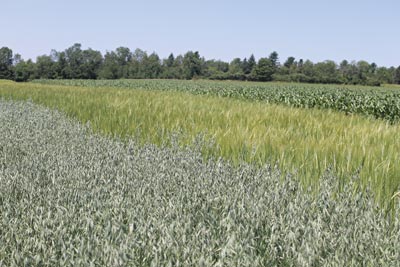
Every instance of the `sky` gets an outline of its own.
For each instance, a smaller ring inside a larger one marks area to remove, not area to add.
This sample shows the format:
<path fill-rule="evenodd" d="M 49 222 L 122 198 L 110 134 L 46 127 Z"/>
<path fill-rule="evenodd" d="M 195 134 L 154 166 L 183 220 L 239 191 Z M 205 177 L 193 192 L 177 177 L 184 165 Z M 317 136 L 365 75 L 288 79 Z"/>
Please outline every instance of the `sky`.
<path fill-rule="evenodd" d="M 171 0 L 167 1 L 155 0 L 138 1 L 118 0 L 107 1 L 103 0 L 2 0 L 0 22 L 0 47 L 7 46 L 27 59 L 50 53 L 51 49 L 62 51 L 76 43 L 81 43 L 83 48 L 90 48 L 104 52 L 114 50 L 119 46 L 129 47 L 133 52 L 137 47 L 150 53 L 155 52 L 162 58 L 167 57 L 171 52 L 175 55 L 182 54 L 190 50 L 197 51 L 207 59 L 218 59 L 229 61 L 236 57 L 244 58 L 254 54 L 257 58 L 266 57 L 273 51 L 278 51 L 281 63 L 291 56 L 317 62 L 328 60 L 339 62 L 344 59 L 374 62 L 380 66 L 400 66 L 400 0 L 263 0 L 229 0 L 201 0 L 197 1 Z"/>

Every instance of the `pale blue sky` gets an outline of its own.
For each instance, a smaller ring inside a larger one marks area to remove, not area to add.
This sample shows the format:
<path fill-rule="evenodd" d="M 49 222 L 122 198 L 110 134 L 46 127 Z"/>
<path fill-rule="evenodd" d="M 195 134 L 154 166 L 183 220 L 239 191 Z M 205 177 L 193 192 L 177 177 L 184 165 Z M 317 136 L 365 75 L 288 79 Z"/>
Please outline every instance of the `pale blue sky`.
<path fill-rule="evenodd" d="M 139 1 L 117 0 L 110 1 L 98 0 L 71 0 L 67 1 L 51 0 L 2 0 L 0 20 L 0 47 L 7 46 L 13 49 L 14 53 L 20 53 L 26 59 L 49 53 L 51 49 L 62 50 L 79 41 L 85 49 L 89 47 L 100 51 L 113 50 L 119 46 L 125 46 L 131 49 L 140 48 L 150 53 L 155 51 L 162 57 L 167 57 L 169 53 L 180 54 L 189 50 L 198 51 L 203 57 L 229 61 L 235 57 L 248 57 L 252 52 L 257 58 L 269 55 L 274 49 L 279 53 L 281 63 L 289 56 L 317 61 L 332 59 L 339 63 L 342 59 L 355 60 L 365 60 L 386 66 L 400 66 L 400 0 L 289 0 L 271 1 L 251 0 L 243 1 L 213 0 L 193 1 L 173 0 L 167 1 L 155 0 Z"/>

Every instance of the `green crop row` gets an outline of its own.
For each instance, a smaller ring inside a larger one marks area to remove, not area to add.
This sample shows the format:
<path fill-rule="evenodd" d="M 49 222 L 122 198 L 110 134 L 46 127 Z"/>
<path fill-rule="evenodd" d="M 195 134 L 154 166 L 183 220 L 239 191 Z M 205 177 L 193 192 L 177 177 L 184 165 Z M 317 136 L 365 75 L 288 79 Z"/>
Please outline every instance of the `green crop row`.
<path fill-rule="evenodd" d="M 289 105 L 294 107 L 331 109 L 341 111 L 347 114 L 360 114 L 386 120 L 393 123 L 400 120 L 400 90 L 394 87 L 392 88 L 385 87 L 381 88 L 374 87 L 354 86 L 332 85 L 321 85 L 286 83 L 265 83 L 243 82 L 229 82 L 207 81 L 202 80 L 196 81 L 160 80 L 35 80 L 36 83 L 59 85 L 96 87 L 106 87 L 127 88 L 147 90 L 167 90 L 189 92 L 193 94 L 208 95 L 224 97 L 229 97 Z"/>

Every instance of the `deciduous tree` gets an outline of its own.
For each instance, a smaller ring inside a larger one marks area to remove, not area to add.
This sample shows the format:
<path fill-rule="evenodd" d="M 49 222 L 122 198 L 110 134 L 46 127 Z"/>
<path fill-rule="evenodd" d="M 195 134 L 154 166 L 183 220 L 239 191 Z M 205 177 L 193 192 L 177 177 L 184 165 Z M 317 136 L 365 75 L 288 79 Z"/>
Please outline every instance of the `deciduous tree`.
<path fill-rule="evenodd" d="M 0 79 L 13 79 L 13 68 L 12 70 L 13 64 L 13 52 L 10 48 L 6 47 L 2 47 L 1 49 L 0 47 Z"/>

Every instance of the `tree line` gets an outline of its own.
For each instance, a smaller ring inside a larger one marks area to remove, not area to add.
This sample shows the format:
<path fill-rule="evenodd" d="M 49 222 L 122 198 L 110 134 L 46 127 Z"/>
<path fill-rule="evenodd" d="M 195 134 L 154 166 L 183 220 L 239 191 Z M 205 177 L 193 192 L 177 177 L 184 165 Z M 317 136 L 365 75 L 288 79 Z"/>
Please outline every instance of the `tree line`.
<path fill-rule="evenodd" d="M 162 59 L 154 52 L 150 54 L 140 49 L 132 51 L 126 47 L 120 47 L 113 51 L 108 51 L 103 56 L 101 52 L 91 49 L 82 49 L 81 44 L 77 43 L 61 52 L 53 50 L 47 55 L 37 56 L 35 63 L 31 59 L 24 61 L 19 53 L 14 55 L 10 48 L 4 47 L 0 49 L 0 79 L 8 79 L 20 82 L 36 79 L 166 79 L 194 79 L 199 78 L 219 80 L 277 81 L 319 83 L 378 85 L 385 83 L 400 84 L 400 67 L 379 67 L 374 63 L 369 63 L 365 61 L 351 62 L 344 60 L 338 64 L 331 60 L 315 63 L 311 61 L 290 57 L 281 63 L 277 52 L 273 52 L 267 57 L 263 57 L 257 60 L 253 55 L 243 59 L 237 57 L 230 62 L 218 60 L 207 60 L 197 52 L 189 51 L 182 55 L 175 56 L 171 53 L 167 58 Z"/>

